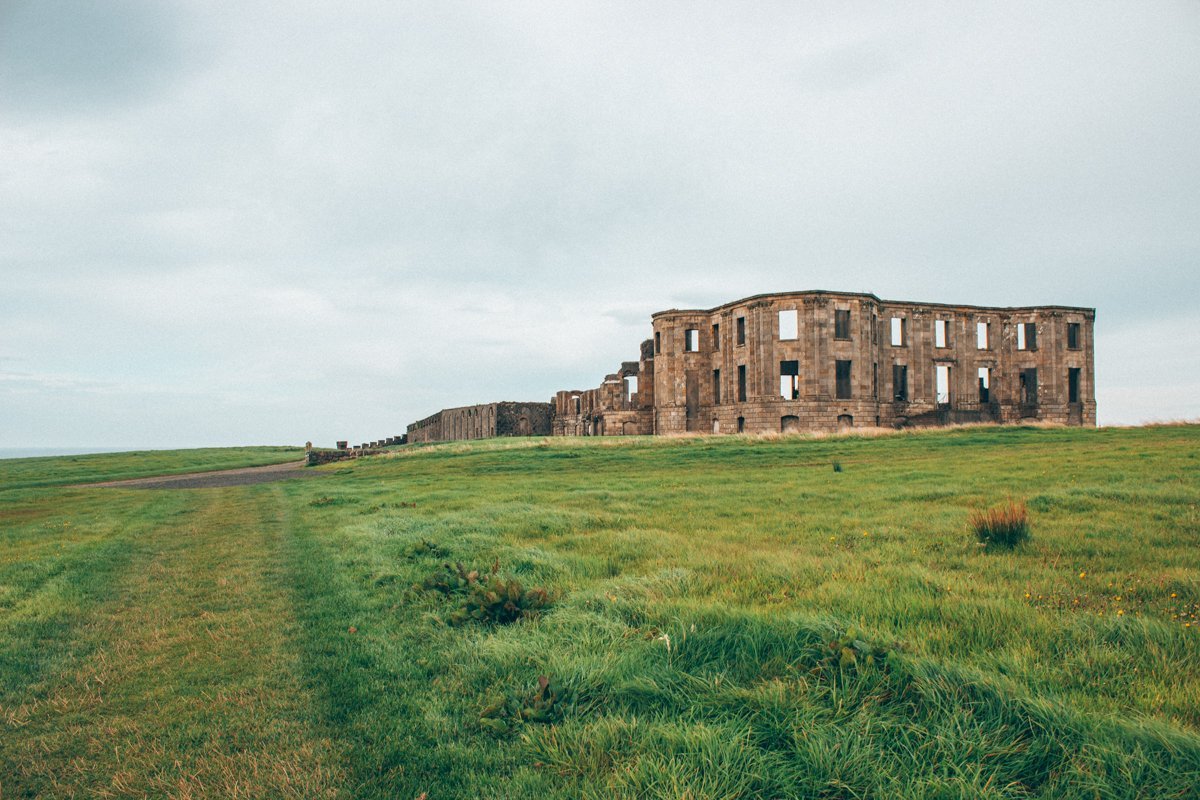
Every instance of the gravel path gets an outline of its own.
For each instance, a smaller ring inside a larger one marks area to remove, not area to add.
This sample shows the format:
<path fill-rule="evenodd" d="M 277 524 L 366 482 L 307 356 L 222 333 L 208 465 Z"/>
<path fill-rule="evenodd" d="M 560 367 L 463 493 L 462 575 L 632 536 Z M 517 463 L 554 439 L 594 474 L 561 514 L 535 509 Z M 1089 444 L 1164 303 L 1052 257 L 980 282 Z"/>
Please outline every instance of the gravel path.
<path fill-rule="evenodd" d="M 267 466 L 163 476 L 86 484 L 80 486 L 98 487 L 173 489 L 214 488 L 249 485 L 310 476 L 317 476 L 330 474 L 306 470 L 304 460 Z"/>

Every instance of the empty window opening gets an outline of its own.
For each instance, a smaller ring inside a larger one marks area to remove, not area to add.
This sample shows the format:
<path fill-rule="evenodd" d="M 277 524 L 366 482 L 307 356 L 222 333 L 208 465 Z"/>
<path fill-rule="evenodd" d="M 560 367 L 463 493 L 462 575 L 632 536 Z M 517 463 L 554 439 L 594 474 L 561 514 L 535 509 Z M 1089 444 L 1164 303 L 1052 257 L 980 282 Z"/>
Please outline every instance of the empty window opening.
<path fill-rule="evenodd" d="M 844 432 L 853 428 L 854 425 L 853 416 L 848 414 L 843 414 L 838 416 L 837 420 L 837 424 L 839 432 Z"/>
<path fill-rule="evenodd" d="M 780 361 L 780 395 L 785 399 L 794 400 L 799 398 L 799 362 L 795 360 Z"/>
<path fill-rule="evenodd" d="M 800 424 L 798 416 L 791 415 L 781 416 L 780 429 L 782 433 L 796 433 L 800 431 Z"/>
<path fill-rule="evenodd" d="M 835 339 L 850 339 L 850 310 L 839 309 L 835 311 Z"/>
<path fill-rule="evenodd" d="M 638 388 L 638 380 L 637 376 L 626 376 L 624 380 L 625 388 L 625 397 L 626 401 L 631 402 L 635 401 Z"/>
<path fill-rule="evenodd" d="M 739 402 L 745 402 L 747 397 L 746 390 L 746 365 L 738 365 L 737 390 L 737 398 Z"/>
<path fill-rule="evenodd" d="M 833 314 L 833 337 L 836 339 L 846 339 L 850 338 L 850 309 L 846 308 L 835 308 Z"/>
<path fill-rule="evenodd" d="M 719 324 L 712 324 L 712 334 L 713 350 L 720 350 L 720 328 Z"/>
<path fill-rule="evenodd" d="M 737 419 L 737 433 L 744 433 L 745 429 L 745 418 L 739 416 Z"/>
<path fill-rule="evenodd" d="M 936 365 L 935 370 L 936 394 L 936 402 L 940 405 L 947 405 L 951 402 L 950 391 L 950 374 L 951 368 L 947 365 Z"/>
<path fill-rule="evenodd" d="M 699 333 L 698 329 L 686 329 L 684 332 L 684 352 L 695 352 L 699 350 Z"/>
<path fill-rule="evenodd" d="M 720 423 L 719 419 L 714 417 L 712 420 L 712 433 L 716 434 L 720 433 Z"/>
<path fill-rule="evenodd" d="M 872 363 L 872 397 L 877 400 L 878 398 L 878 363 Z"/>
<path fill-rule="evenodd" d="M 905 346 L 906 337 L 906 319 L 901 317 L 893 317 L 891 320 L 891 345 L 895 347 Z"/>
<path fill-rule="evenodd" d="M 878 317 L 876 314 L 872 314 L 871 319 L 871 344 L 877 344 L 878 338 Z"/>
<path fill-rule="evenodd" d="M 715 369 L 712 373 L 712 387 L 713 401 L 714 405 L 719 405 L 721 402 L 721 373 L 719 369 Z"/>
<path fill-rule="evenodd" d="M 661 353 L 661 332 L 655 332 L 654 337 L 654 350 L 656 355 Z"/>
<path fill-rule="evenodd" d="M 1017 327 L 1017 349 L 1033 351 L 1037 350 L 1036 331 L 1036 323 L 1020 323 Z"/>
<path fill-rule="evenodd" d="M 895 402 L 908 402 L 907 365 L 893 364 L 893 394 Z"/>
<path fill-rule="evenodd" d="M 851 388 L 851 361 L 838 360 L 836 362 L 836 399 L 850 399 L 852 395 Z"/>
<path fill-rule="evenodd" d="M 1038 401 L 1037 394 L 1038 387 L 1037 383 L 1037 369 L 1035 368 L 1021 370 L 1019 377 L 1020 399 L 1021 404 L 1030 406 L 1036 405 Z"/>
<path fill-rule="evenodd" d="M 949 339 L 948 320 L 935 320 L 934 333 L 935 347 L 940 348 L 945 348 L 949 347 Z"/>
<path fill-rule="evenodd" d="M 982 405 L 990 402 L 990 368 L 981 366 L 978 370 L 978 379 L 979 401 Z"/>
<path fill-rule="evenodd" d="M 977 322 L 977 349 L 981 350 L 985 350 L 989 349 L 989 343 L 990 323 L 986 322 Z"/>
<path fill-rule="evenodd" d="M 778 311 L 779 333 L 779 340 L 793 340 L 798 338 L 798 314 L 797 309 Z"/>
<path fill-rule="evenodd" d="M 575 415 L 579 415 L 581 412 L 581 400 L 579 396 L 573 396 L 572 398 L 574 407 L 574 411 Z"/>
<path fill-rule="evenodd" d="M 1079 342 L 1080 324 L 1075 322 L 1069 322 L 1067 325 L 1067 345 L 1068 349 L 1079 349 L 1080 345 Z"/>
<path fill-rule="evenodd" d="M 1068 368 L 1068 403 L 1080 403 L 1079 395 L 1080 372 L 1080 368 Z"/>
<path fill-rule="evenodd" d="M 745 344 L 746 334 L 745 317 L 738 317 L 736 321 L 736 344 L 740 346 Z"/>

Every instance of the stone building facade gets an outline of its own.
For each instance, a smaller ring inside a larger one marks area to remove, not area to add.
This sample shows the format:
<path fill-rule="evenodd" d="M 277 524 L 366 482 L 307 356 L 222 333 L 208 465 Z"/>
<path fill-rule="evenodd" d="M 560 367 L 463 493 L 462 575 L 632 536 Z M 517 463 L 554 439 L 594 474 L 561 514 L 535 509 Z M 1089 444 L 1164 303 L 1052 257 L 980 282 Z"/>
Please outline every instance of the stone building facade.
<path fill-rule="evenodd" d="M 510 436 L 543 436 L 551 434 L 551 403 L 498 402 L 442 410 L 426 418 L 407 426 L 407 443 L 450 441 Z"/>
<path fill-rule="evenodd" d="M 552 425 L 553 435 L 646 435 L 654 432 L 655 388 L 653 342 L 649 340 L 642 343 L 640 358 L 635 362 L 623 362 L 617 372 L 607 375 L 599 387 L 587 390 L 566 390 L 557 392 L 552 401 L 553 414 Z"/>
<path fill-rule="evenodd" d="M 883 300 L 871 294 L 809 291 L 753 296 L 707 310 L 667 310 L 652 315 L 653 338 L 643 343 L 639 362 L 626 362 L 595 390 L 559 392 L 554 396 L 552 430 L 555 435 L 594 435 L 819 431 L 835 431 L 858 427 L 901 427 L 1034 420 L 1073 425 L 1095 426 L 1093 309 L 1062 306 L 1003 308 Z"/>

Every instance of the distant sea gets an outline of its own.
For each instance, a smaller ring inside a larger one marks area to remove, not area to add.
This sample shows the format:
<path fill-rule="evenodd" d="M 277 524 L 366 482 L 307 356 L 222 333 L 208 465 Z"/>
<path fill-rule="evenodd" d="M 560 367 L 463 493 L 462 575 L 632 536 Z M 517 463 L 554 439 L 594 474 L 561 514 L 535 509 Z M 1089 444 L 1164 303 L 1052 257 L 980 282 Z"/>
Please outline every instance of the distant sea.
<path fill-rule="evenodd" d="M 103 453 L 124 452 L 133 448 L 103 447 L 98 448 L 94 447 L 90 448 L 81 447 L 75 448 L 8 448 L 0 447 L 0 459 L 8 459 L 55 456 L 77 455 Z"/>

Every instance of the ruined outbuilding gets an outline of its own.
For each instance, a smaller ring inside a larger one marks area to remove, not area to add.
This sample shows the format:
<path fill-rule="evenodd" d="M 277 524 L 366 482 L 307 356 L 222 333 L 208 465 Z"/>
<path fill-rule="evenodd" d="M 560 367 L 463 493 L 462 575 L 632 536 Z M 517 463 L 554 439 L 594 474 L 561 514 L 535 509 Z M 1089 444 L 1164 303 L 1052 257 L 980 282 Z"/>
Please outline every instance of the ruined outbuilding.
<path fill-rule="evenodd" d="M 445 409 L 407 426 L 407 442 L 412 443 L 463 440 L 510 436 L 551 435 L 551 407 L 550 403 L 528 402 L 496 402 L 491 403 Z"/>
<path fill-rule="evenodd" d="M 617 435 L 640 434 L 835 431 L 861 427 L 915 427 L 958 423 L 1035 421 L 1092 426 L 1096 424 L 1093 335 L 1095 309 L 1063 306 L 1001 308 L 883 300 L 871 294 L 809 291 L 754 296 L 709 309 L 663 311 L 652 315 L 652 338 L 642 344 L 639 362 L 626 362 L 596 389 L 558 392 L 554 398 L 553 432 L 557 435 Z"/>

